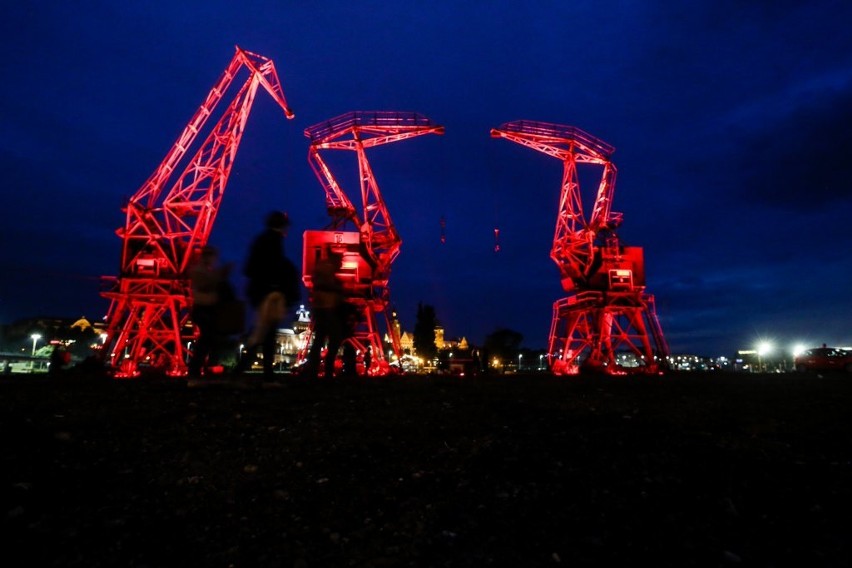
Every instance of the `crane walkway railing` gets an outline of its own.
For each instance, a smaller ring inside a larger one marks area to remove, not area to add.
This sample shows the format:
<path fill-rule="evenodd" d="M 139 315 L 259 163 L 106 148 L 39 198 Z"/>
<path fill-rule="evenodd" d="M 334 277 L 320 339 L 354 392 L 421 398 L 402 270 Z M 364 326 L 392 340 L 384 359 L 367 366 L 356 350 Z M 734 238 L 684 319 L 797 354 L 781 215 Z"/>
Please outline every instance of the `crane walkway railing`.
<path fill-rule="evenodd" d="M 415 112 L 379 111 L 352 111 L 312 126 L 305 129 L 305 136 L 309 138 L 312 143 L 326 141 L 338 134 L 359 127 L 383 129 L 393 132 L 415 129 L 436 127 L 438 125 L 425 116 Z"/>
<path fill-rule="evenodd" d="M 602 155 L 608 157 L 615 151 L 615 147 L 598 138 L 587 133 L 577 127 L 550 123 L 526 120 L 519 120 L 503 124 L 496 130 L 544 138 L 560 140 L 573 140 Z"/>

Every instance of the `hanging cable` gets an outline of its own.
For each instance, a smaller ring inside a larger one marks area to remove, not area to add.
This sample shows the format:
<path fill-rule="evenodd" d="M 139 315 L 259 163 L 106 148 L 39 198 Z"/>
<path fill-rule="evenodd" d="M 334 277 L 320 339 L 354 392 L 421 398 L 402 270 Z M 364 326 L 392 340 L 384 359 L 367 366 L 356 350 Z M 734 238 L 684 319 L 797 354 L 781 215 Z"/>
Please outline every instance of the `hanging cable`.
<path fill-rule="evenodd" d="M 500 225 L 500 210 L 498 190 L 502 184 L 502 178 L 497 166 L 501 162 L 495 155 L 496 150 L 490 143 L 487 147 L 487 158 L 491 189 L 492 211 L 494 223 L 494 227 L 493 231 L 494 237 L 493 253 L 498 253 L 501 251 L 499 223 Z"/>

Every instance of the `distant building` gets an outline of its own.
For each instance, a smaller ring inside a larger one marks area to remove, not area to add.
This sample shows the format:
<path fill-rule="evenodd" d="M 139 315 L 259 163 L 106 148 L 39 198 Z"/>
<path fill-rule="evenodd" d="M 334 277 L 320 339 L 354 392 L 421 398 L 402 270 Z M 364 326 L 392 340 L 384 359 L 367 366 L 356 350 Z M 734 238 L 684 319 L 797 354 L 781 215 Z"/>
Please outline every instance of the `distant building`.
<path fill-rule="evenodd" d="M 435 345 L 439 351 L 445 349 L 444 333 L 444 329 L 440 326 L 436 326 L 434 330 L 435 334 Z"/>
<path fill-rule="evenodd" d="M 85 317 L 81 317 L 71 325 L 71 329 L 78 329 L 82 331 L 85 331 L 90 328 L 94 327 Z"/>
<path fill-rule="evenodd" d="M 302 336 L 296 334 L 294 329 L 283 328 L 278 330 L 276 335 L 277 353 L 277 362 L 287 364 L 288 366 L 294 364 L 296 357 L 300 350 Z"/>
<path fill-rule="evenodd" d="M 91 322 L 84 316 L 77 318 L 42 317 L 21 319 L 7 325 L 2 325 L 3 333 L 7 338 L 19 336 L 28 337 L 35 330 L 49 337 L 62 336 L 71 331 L 82 332 L 93 331 L 96 335 L 104 332 L 106 324 L 102 321 Z"/>
<path fill-rule="evenodd" d="M 448 339 L 445 339 L 442 341 L 443 347 L 438 349 L 449 350 L 458 350 L 465 351 L 469 349 L 469 344 L 465 337 L 446 340 Z"/>
<path fill-rule="evenodd" d="M 305 304 L 302 304 L 297 311 L 296 316 L 296 320 L 293 324 L 293 330 L 297 335 L 307 331 L 311 322 L 309 310 L 305 308 Z"/>
<path fill-rule="evenodd" d="M 297 311 L 295 320 L 293 323 L 292 329 L 288 328 L 279 328 L 276 337 L 276 362 L 290 365 L 294 364 L 299 353 L 305 346 L 307 339 L 307 334 L 311 323 L 310 312 L 302 303 Z"/>

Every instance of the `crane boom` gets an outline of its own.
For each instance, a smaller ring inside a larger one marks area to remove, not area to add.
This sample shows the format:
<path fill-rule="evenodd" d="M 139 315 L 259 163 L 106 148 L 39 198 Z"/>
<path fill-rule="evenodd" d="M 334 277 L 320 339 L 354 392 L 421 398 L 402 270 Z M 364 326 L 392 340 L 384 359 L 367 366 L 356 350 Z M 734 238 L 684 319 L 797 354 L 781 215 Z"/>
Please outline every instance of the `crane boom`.
<path fill-rule="evenodd" d="M 611 212 L 612 196 L 615 184 L 616 169 L 610 158 L 615 148 L 576 127 L 523 120 L 510 122 L 490 131 L 493 138 L 503 138 L 556 158 L 563 162 L 563 173 L 557 220 L 551 252 L 551 257 L 560 269 L 563 287 L 567 292 L 584 283 L 590 275 L 595 261 L 594 252 L 597 237 L 604 230 L 616 227 L 620 223 L 621 214 Z M 584 213 L 578 170 L 579 164 L 592 164 L 601 166 L 603 170 L 592 212 L 588 219 Z"/>
<path fill-rule="evenodd" d="M 358 312 L 359 326 L 348 340 L 361 352 L 372 351 L 369 374 L 384 374 L 390 371 L 376 321 L 376 313 L 385 312 L 388 335 L 398 359 L 402 355 L 398 332 L 391 323 L 388 312 L 389 298 L 388 282 L 392 263 L 399 253 L 402 240 L 380 191 L 366 154 L 367 149 L 428 134 L 443 134 L 444 128 L 422 115 L 412 112 L 372 111 L 356 111 L 347 113 L 307 128 L 304 133 L 310 140 L 308 159 L 326 194 L 326 206 L 331 219 L 331 230 L 306 232 L 304 236 L 303 277 L 306 288 L 312 289 L 312 272 L 315 262 L 333 252 L 343 255 L 342 269 L 338 275 L 343 282 L 347 302 Z M 360 190 L 360 211 L 347 195 L 322 156 L 320 151 L 343 150 L 354 152 L 357 158 Z M 347 223 L 352 223 L 357 230 L 346 232 L 342 230 Z M 303 361 L 309 347 L 307 342 L 299 359 Z"/>
<path fill-rule="evenodd" d="M 326 201 L 329 213 L 335 224 L 339 225 L 348 221 L 355 223 L 363 235 L 362 242 L 371 258 L 380 268 L 379 273 L 388 273 L 391 264 L 398 254 L 401 240 L 378 186 L 365 152 L 369 148 L 428 134 L 443 134 L 444 127 L 436 124 L 426 117 L 415 112 L 369 111 L 353 111 L 307 128 L 304 133 L 310 139 L 309 160 L 321 184 L 326 192 Z M 362 208 L 360 215 L 320 156 L 320 150 L 348 150 L 357 153 Z"/>
<path fill-rule="evenodd" d="M 184 336 L 188 327 L 189 284 L 186 272 L 188 265 L 209 238 L 257 90 L 261 86 L 282 109 L 287 119 L 295 116 L 287 102 L 273 61 L 265 57 L 237 47 L 232 59 L 157 168 L 127 203 L 125 226 L 116 232 L 123 241 L 119 274 L 117 278 L 105 277 L 108 288 L 102 295 L 111 300 L 107 321 L 106 355 L 119 376 L 134 376 L 142 362 L 154 362 L 173 375 L 185 374 Z M 178 169 L 240 72 L 245 69 L 249 74 L 221 116 L 182 171 Z"/>

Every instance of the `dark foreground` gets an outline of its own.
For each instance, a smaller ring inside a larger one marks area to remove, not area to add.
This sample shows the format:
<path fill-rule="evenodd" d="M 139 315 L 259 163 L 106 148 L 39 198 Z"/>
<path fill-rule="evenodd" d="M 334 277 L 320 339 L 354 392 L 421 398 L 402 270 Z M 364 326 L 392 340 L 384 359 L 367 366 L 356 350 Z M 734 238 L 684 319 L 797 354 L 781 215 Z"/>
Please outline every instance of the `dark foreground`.
<path fill-rule="evenodd" d="M 112 382 L 81 377 L 63 379 L 21 378 L 0 381 L 0 423 L 4 564 L 16 557 L 30 566 L 465 567 L 498 566 L 849 566 L 852 561 L 852 376 L 780 375 L 680 375 L 661 378 L 595 378 L 511 377 L 464 379 L 414 377 L 354 382 L 285 383 L 284 388 L 244 389 L 231 384 L 189 389 L 183 381 Z"/>

